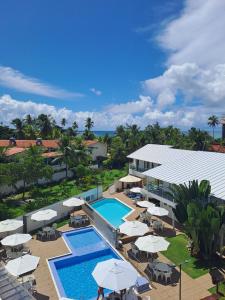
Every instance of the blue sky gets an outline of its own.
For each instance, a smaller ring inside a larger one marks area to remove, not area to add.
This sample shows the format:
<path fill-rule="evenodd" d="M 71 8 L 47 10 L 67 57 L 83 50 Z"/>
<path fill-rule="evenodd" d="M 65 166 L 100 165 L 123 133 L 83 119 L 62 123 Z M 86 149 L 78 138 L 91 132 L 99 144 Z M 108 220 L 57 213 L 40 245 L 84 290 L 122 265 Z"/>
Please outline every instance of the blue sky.
<path fill-rule="evenodd" d="M 208 38 L 207 31 L 211 30 L 204 26 L 213 15 L 219 18 L 213 24 L 217 30 L 224 24 L 220 13 L 224 1 L 216 0 L 212 5 L 212 1 L 192 0 L 183 1 L 179 0 L 170 1 L 166 0 L 123 0 L 99 0 L 35 1 L 31 0 L 23 1 L 1 1 L 0 8 L 0 34 L 1 38 L 0 57 L 0 112 L 4 112 L 3 122 L 9 122 L 13 110 L 20 117 L 27 113 L 37 114 L 44 110 L 50 112 L 58 119 L 63 114 L 70 120 L 77 119 L 81 125 L 87 115 L 93 116 L 93 112 L 96 112 L 94 119 L 98 129 L 114 128 L 120 122 L 133 122 L 144 125 L 158 121 L 164 125 L 171 123 L 176 125 L 181 118 L 180 127 L 186 127 L 192 125 L 203 126 L 210 107 L 214 107 L 216 113 L 221 113 L 220 104 L 225 98 L 225 91 L 219 86 L 219 92 L 211 88 L 214 85 L 222 84 L 221 80 L 223 72 L 217 66 L 224 63 L 222 58 L 218 60 L 218 53 L 199 56 Z M 196 123 L 195 108 L 202 110 L 204 117 Z M 202 37 L 201 45 L 196 45 L 199 38 L 194 30 Z M 201 90 L 205 83 L 210 86 L 204 91 Z M 222 54 L 224 43 L 218 47 Z M 216 67 L 217 77 L 212 77 Z M 203 99 L 209 92 L 213 94 Z M 198 12 L 199 18 L 194 17 Z M 186 47 L 192 43 L 193 47 Z"/>

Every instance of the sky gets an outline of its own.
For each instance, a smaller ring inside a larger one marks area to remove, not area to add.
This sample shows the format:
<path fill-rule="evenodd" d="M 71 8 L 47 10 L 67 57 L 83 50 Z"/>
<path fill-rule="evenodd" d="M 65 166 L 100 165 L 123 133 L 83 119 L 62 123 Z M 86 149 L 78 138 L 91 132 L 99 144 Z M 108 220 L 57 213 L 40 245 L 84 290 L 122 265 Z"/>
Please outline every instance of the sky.
<path fill-rule="evenodd" d="M 41 113 L 51 114 L 59 124 L 62 118 L 66 118 L 69 126 L 73 121 L 77 121 L 81 130 L 86 118 L 91 117 L 94 121 L 96 130 L 112 130 L 120 124 L 137 124 L 141 127 L 158 122 L 163 126 L 172 125 L 185 129 L 194 126 L 207 129 L 207 118 L 214 113 L 220 117 L 224 114 L 225 92 L 225 41 L 224 37 L 225 19 L 225 0 L 107 0 L 68 0 L 64 1 L 48 0 L 44 1 L 26 0 L 0 1 L 0 121 L 9 125 L 12 119 L 30 114 L 36 116 Z"/>

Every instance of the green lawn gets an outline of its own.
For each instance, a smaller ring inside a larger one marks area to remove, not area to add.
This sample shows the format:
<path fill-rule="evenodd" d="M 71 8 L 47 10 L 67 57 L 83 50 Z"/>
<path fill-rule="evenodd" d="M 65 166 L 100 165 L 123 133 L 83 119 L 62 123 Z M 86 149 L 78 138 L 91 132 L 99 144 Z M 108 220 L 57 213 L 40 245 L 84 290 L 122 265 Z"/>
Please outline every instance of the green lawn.
<path fill-rule="evenodd" d="M 46 187 L 38 187 L 26 192 L 25 197 L 26 199 L 30 198 L 35 199 L 35 202 L 30 204 L 18 205 L 18 201 L 22 201 L 22 194 L 12 195 L 6 198 L 2 204 L 4 209 L 9 213 L 9 217 L 13 218 L 21 215 L 25 213 L 48 205 L 81 193 L 88 190 L 96 187 L 96 183 L 102 184 L 104 191 L 119 178 L 125 176 L 127 173 L 127 169 L 125 168 L 120 170 L 115 169 L 111 170 L 98 170 L 92 175 L 88 176 L 87 180 L 81 185 L 77 185 L 74 180 L 65 180 L 62 182 L 57 184 L 53 184 Z"/>
<path fill-rule="evenodd" d="M 224 294 L 224 296 L 222 296 L 218 299 L 222 300 L 225 300 L 225 288 L 225 284 L 224 283 L 220 283 L 219 286 L 219 292 L 223 294 Z M 213 287 L 209 289 L 209 292 L 212 294 L 216 294 L 216 287 Z"/>
<path fill-rule="evenodd" d="M 188 259 L 188 262 L 184 264 L 183 263 L 182 270 L 185 272 L 191 277 L 193 278 L 197 278 L 207 273 L 208 273 L 208 266 L 204 266 L 204 264 L 196 258 L 191 256 L 186 246 L 187 246 L 188 241 L 186 236 L 182 234 L 180 234 L 175 237 L 171 237 L 166 239 L 170 242 L 170 245 L 167 251 L 162 252 L 163 255 L 167 257 L 170 261 L 177 265 L 178 265 Z"/>

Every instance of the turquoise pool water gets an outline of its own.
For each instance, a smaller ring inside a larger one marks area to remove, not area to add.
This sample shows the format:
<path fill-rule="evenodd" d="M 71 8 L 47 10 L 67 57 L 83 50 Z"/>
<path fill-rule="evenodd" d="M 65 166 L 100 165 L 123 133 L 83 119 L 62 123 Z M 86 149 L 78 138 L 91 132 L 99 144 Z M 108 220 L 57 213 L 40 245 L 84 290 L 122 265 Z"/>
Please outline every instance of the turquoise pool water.
<path fill-rule="evenodd" d="M 113 258 L 122 259 L 118 255 L 102 237 L 98 233 L 92 226 L 88 228 L 75 230 L 63 233 L 63 238 L 72 251 L 72 255 L 67 255 L 57 258 L 49 259 L 49 265 L 60 297 L 64 297 L 77 300 L 96 300 L 98 287 L 92 275 L 92 273 L 97 263 L 103 261 Z M 105 289 L 106 294 L 111 291 Z M 90 241 L 90 246 L 87 245 Z"/>
<path fill-rule="evenodd" d="M 90 205 L 97 211 L 97 212 L 111 224 L 116 228 L 117 228 L 124 222 L 123 217 L 125 217 L 132 209 L 118 200 L 114 198 L 104 198 Z"/>

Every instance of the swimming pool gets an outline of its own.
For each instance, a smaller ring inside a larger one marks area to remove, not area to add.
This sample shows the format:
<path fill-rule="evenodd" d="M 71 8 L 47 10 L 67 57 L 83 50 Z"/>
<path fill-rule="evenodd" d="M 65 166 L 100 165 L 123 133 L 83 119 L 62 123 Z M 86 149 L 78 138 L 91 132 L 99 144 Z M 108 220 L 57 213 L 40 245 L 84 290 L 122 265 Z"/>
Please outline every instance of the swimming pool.
<path fill-rule="evenodd" d="M 71 254 L 62 256 L 57 258 L 48 259 L 52 277 L 58 293 L 59 297 L 65 297 L 78 300 L 78 299 L 89 300 L 96 299 L 97 291 L 97 285 L 91 274 L 93 271 L 97 263 L 103 261 L 113 258 L 122 259 L 92 226 L 84 229 L 79 229 L 63 233 L 63 238 L 72 252 Z M 105 289 L 105 293 L 110 292 Z"/>
<path fill-rule="evenodd" d="M 117 199 L 115 198 L 103 198 L 91 204 L 91 207 L 95 209 L 98 213 L 112 225 L 116 228 L 118 228 L 124 221 L 124 217 L 132 211 L 133 209 L 123 203 Z"/>

